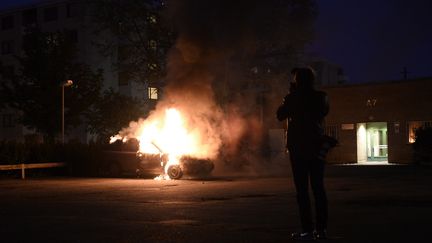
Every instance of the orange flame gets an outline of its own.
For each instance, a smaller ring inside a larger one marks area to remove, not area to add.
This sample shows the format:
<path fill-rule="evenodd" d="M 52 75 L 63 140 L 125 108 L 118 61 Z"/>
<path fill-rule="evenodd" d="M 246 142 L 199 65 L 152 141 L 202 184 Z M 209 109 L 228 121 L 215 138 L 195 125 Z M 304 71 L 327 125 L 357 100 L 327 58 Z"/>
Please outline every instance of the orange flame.
<path fill-rule="evenodd" d="M 140 144 L 139 151 L 143 153 L 161 153 L 169 154 L 172 159 L 178 158 L 186 154 L 195 154 L 197 147 L 193 136 L 186 130 L 183 119 L 181 116 L 179 111 L 173 108 L 165 110 L 165 117 L 161 120 L 154 121 L 142 128 L 142 131 L 138 137 Z"/>
<path fill-rule="evenodd" d="M 131 132 L 131 131 L 126 132 L 127 136 L 122 136 L 121 133 L 112 137 L 111 138 L 111 143 L 117 140 L 121 140 L 124 142 L 129 138 L 136 137 L 139 142 L 139 152 L 150 154 L 163 154 L 167 155 L 168 159 L 166 163 L 161 165 L 164 166 L 165 175 L 162 175 L 154 179 L 170 179 L 166 174 L 168 169 L 171 165 L 178 165 L 182 156 L 186 155 L 191 156 L 202 157 L 206 152 L 205 144 L 202 143 L 203 138 L 200 137 L 200 131 L 193 130 L 188 131 L 185 120 L 177 109 L 173 108 L 168 108 L 162 116 L 154 117 L 143 122 L 135 123 L 131 123 L 131 125 L 134 135 L 127 134 Z"/>

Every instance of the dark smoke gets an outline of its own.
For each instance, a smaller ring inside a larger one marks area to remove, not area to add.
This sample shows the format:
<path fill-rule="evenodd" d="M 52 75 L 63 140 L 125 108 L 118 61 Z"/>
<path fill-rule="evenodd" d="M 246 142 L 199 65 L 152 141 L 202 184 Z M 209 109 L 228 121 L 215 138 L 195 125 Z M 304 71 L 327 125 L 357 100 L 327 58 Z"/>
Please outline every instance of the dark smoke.
<path fill-rule="evenodd" d="M 189 131 L 197 137 L 200 144 L 204 145 L 202 154 L 192 155 L 201 159 L 210 159 L 219 161 L 215 168 L 216 172 L 222 168 L 233 168 L 237 171 L 258 171 L 262 173 L 267 166 L 262 156 L 265 125 L 262 106 L 257 104 L 257 100 L 262 98 L 256 90 L 250 89 L 248 85 L 251 79 L 245 76 L 245 70 L 250 70 L 247 65 L 262 51 L 280 50 L 284 46 L 283 55 L 298 43 L 304 43 L 304 35 L 297 34 L 308 29 L 293 25 L 294 23 L 307 22 L 311 0 L 270 0 L 266 1 L 226 0 L 169 0 L 167 6 L 166 16 L 177 35 L 176 43 L 170 51 L 167 62 L 168 66 L 163 100 L 159 102 L 155 110 L 146 120 L 157 119 L 167 107 L 174 107 L 180 110 L 187 122 Z M 126 138 L 136 137 L 140 134 L 139 127 L 147 121 L 141 120 L 131 124 L 129 128 L 120 132 L 119 137 Z M 281 88 L 269 79 L 266 84 L 273 91 L 272 87 Z M 271 110 L 275 106 L 269 102 Z M 281 56 L 278 51 L 274 56 Z M 291 68 L 283 66 L 288 70 Z"/>
<path fill-rule="evenodd" d="M 219 151 L 230 157 L 229 162 L 239 168 L 245 165 L 255 164 L 254 160 L 261 159 L 253 156 L 255 152 L 260 150 L 263 127 L 257 114 L 247 114 L 246 110 L 256 109 L 256 107 L 247 107 L 256 99 L 255 94 L 251 94 L 247 97 L 238 96 L 227 99 L 220 99 L 231 85 L 236 86 L 226 80 L 228 71 L 231 77 L 241 76 L 236 74 L 236 70 L 229 69 L 233 58 L 245 59 L 254 55 L 260 41 L 272 41 L 276 38 L 283 42 L 288 34 L 281 32 L 285 26 L 280 26 L 273 20 L 278 20 L 278 5 L 286 6 L 285 1 L 205 0 L 176 0 L 169 1 L 167 14 L 178 35 L 176 43 L 169 56 L 168 65 L 167 85 L 165 91 L 166 101 L 184 110 L 194 125 L 199 127 L 203 124 L 211 139 L 215 141 Z"/>

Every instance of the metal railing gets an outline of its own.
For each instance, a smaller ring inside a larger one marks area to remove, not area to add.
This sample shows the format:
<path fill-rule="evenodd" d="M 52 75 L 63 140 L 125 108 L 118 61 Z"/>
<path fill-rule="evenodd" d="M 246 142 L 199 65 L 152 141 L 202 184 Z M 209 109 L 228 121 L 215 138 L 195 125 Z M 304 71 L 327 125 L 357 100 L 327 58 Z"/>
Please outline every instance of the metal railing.
<path fill-rule="evenodd" d="M 25 179 L 25 169 L 47 168 L 51 168 L 62 167 L 66 166 L 66 163 L 60 162 L 57 162 L 53 163 L 37 163 L 27 164 L 21 163 L 23 164 L 4 165 L 0 165 L 0 171 L 9 170 L 21 170 L 21 178 L 24 179 Z"/>

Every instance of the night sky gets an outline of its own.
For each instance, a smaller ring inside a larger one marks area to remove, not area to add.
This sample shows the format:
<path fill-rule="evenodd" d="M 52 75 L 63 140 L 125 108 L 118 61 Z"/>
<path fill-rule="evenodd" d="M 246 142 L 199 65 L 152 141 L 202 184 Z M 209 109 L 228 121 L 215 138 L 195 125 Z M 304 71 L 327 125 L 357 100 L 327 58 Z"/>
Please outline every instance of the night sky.
<path fill-rule="evenodd" d="M 406 66 L 410 72 L 407 77 L 411 78 L 432 76 L 432 19 L 430 15 L 432 8 L 432 0 L 413 0 L 409 1 L 403 0 L 352 0 L 348 1 L 338 0 L 318 0 L 319 8 L 319 16 L 316 23 L 316 39 L 308 51 L 315 54 L 314 55 L 343 67 L 351 82 L 355 83 L 376 81 L 397 80 L 403 77 L 401 70 Z M 0 10 L 25 4 L 44 0 L 2 0 L 0 4 Z"/>
<path fill-rule="evenodd" d="M 403 78 L 401 71 L 405 65 L 408 69 L 408 78 L 432 76 L 432 20 L 431 16 L 432 6 L 432 0 L 413 0 L 409 1 L 403 0 L 352 0 L 348 1 L 338 0 L 319 0 L 320 14 L 316 23 L 317 37 L 313 48 L 319 56 L 342 66 L 352 82 L 362 82 L 396 80 Z"/>

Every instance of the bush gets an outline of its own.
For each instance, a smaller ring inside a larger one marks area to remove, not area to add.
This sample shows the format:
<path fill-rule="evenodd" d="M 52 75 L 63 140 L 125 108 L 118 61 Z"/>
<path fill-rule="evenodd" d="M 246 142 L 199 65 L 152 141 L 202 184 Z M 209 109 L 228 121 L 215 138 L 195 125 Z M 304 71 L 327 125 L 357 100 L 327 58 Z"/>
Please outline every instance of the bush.
<path fill-rule="evenodd" d="M 414 153 L 414 159 L 415 163 L 432 165 L 432 127 L 422 127 L 418 129 L 417 129 L 415 133 L 416 140 L 415 141 L 413 145 Z"/>
<path fill-rule="evenodd" d="M 28 143 L 6 142 L 0 142 L 0 164 L 42 163 L 49 162 L 65 162 L 67 165 L 67 170 L 69 175 L 78 176 L 97 176 L 99 173 L 100 165 L 103 157 L 102 153 L 106 145 L 98 144 L 84 144 L 80 143 L 56 144 L 44 143 L 40 144 Z M 51 167 L 45 170 L 53 170 Z"/>
<path fill-rule="evenodd" d="M 102 145 L 98 144 L 93 144 L 71 143 L 73 144 L 68 144 L 64 147 L 63 156 L 63 161 L 67 163 L 69 174 L 75 176 L 98 176 L 101 163 L 102 153 L 103 152 Z"/>

